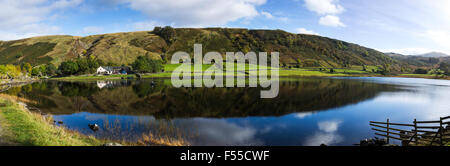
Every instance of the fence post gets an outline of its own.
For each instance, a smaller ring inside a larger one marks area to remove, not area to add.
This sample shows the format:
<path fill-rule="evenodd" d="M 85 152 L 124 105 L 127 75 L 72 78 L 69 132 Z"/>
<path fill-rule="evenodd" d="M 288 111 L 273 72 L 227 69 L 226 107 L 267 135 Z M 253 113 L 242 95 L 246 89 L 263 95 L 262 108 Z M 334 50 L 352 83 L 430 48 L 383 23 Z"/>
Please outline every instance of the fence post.
<path fill-rule="evenodd" d="M 388 145 L 390 141 L 389 136 L 389 119 L 387 119 L 387 143 Z"/>
<path fill-rule="evenodd" d="M 414 134 L 415 140 L 414 141 L 417 147 L 418 143 L 417 136 L 417 122 L 415 118 L 413 124 L 414 122 Z"/>
<path fill-rule="evenodd" d="M 443 126 L 443 119 L 444 118 L 440 117 L 440 126 L 439 130 L 440 134 L 439 132 L 440 136 L 440 146 L 443 146 L 443 142 L 442 138 L 444 133 Z"/>

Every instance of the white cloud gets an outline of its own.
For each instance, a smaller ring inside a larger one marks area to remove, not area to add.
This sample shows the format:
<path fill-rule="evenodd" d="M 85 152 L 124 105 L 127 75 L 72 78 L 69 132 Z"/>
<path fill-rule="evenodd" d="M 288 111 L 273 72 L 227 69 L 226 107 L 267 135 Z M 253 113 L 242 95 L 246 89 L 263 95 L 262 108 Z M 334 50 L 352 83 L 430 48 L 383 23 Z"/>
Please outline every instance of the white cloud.
<path fill-rule="evenodd" d="M 337 3 L 340 1 L 336 0 L 305 0 L 305 6 L 306 6 L 308 10 L 315 12 L 321 15 L 334 14 L 338 14 L 342 13 L 345 9 L 340 5 Z"/>
<path fill-rule="evenodd" d="M 130 8 L 144 13 L 152 20 L 166 24 L 171 24 L 175 26 L 191 26 L 195 27 L 210 26 L 219 26 L 227 24 L 227 23 L 241 19 L 250 19 L 260 14 L 255 7 L 265 4 L 267 0 L 217 0 L 213 1 L 207 0 L 186 0 L 182 1 L 176 0 L 121 0 L 121 2 L 127 4 Z"/>
<path fill-rule="evenodd" d="M 314 12 L 320 15 L 321 15 L 319 22 L 319 24 L 326 26 L 335 27 L 345 27 L 346 25 L 340 21 L 340 18 L 336 15 L 340 14 L 345 11 L 344 7 L 339 4 L 339 0 L 304 0 L 306 8 L 310 11 Z"/>
<path fill-rule="evenodd" d="M 272 14 L 268 12 L 262 11 L 260 14 L 266 18 L 269 19 L 273 20 L 277 20 L 285 22 L 289 20 L 288 19 L 287 17 L 279 17 L 275 16 Z"/>
<path fill-rule="evenodd" d="M 264 11 L 262 11 L 261 14 L 262 15 L 269 19 L 270 19 L 274 18 L 272 14 Z"/>
<path fill-rule="evenodd" d="M 316 35 L 320 35 L 320 34 L 315 32 L 311 30 L 308 30 L 304 28 L 297 28 L 296 31 L 296 33 L 303 34 Z"/>
<path fill-rule="evenodd" d="M 448 30 L 427 30 L 421 35 L 420 36 L 430 40 L 434 42 L 436 44 L 441 46 L 442 47 L 447 48 L 447 51 L 450 51 L 450 31 Z"/>
<path fill-rule="evenodd" d="M 46 0 L 23 0 L 19 1 L 15 0 L 0 0 L 0 40 L 10 40 L 41 35 L 55 34 L 58 33 L 59 29 L 58 27 L 42 23 L 46 20 L 51 18 L 55 11 L 62 9 L 79 5 L 83 0 L 58 0 L 54 1 Z"/>
<path fill-rule="evenodd" d="M 346 25 L 340 21 L 340 18 L 336 16 L 332 15 L 326 15 L 328 16 L 324 16 L 320 18 L 319 23 L 320 24 L 325 26 L 338 27 L 345 27 Z"/>

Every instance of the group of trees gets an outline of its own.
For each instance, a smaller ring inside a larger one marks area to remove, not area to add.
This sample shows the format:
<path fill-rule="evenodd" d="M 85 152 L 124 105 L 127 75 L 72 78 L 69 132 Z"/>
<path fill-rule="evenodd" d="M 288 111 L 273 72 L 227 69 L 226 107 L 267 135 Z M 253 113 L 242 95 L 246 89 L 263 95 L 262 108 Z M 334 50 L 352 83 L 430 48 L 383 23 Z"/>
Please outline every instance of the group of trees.
<path fill-rule="evenodd" d="M 57 74 L 61 76 L 73 75 L 82 74 L 88 74 L 95 73 L 98 67 L 103 66 L 118 66 L 117 64 L 113 64 L 111 63 L 105 64 L 103 61 L 89 58 L 81 58 L 75 61 L 70 60 L 65 62 L 64 62 L 58 67 Z M 149 58 L 145 56 L 139 56 L 134 62 L 131 66 L 136 72 L 141 73 L 153 73 L 161 71 L 163 68 L 162 61 L 160 60 L 156 60 Z"/>
<path fill-rule="evenodd" d="M 445 73 L 444 74 L 449 76 L 450 74 L 450 64 L 443 62 L 439 65 L 439 70 L 441 70 Z"/>
<path fill-rule="evenodd" d="M 24 75 L 20 66 L 17 66 L 9 64 L 7 65 L 0 65 L 0 78 L 4 79 L 11 78 L 15 78 Z"/>
<path fill-rule="evenodd" d="M 31 75 L 34 76 L 52 76 L 56 75 L 57 71 L 57 69 L 55 65 L 51 64 L 46 64 L 48 65 L 42 65 L 34 67 L 31 71 Z"/>
<path fill-rule="evenodd" d="M 6 79 L 22 77 L 28 77 L 30 76 L 32 71 L 32 67 L 31 64 L 27 63 L 24 63 L 20 65 L 6 64 L 8 65 L 0 65 L 0 79 Z"/>
<path fill-rule="evenodd" d="M 439 67 L 429 70 L 421 68 L 416 69 L 414 70 L 414 74 L 426 74 L 443 75 L 450 75 L 450 64 L 443 62 L 439 64 Z"/>
<path fill-rule="evenodd" d="M 162 62 L 161 60 L 156 60 L 143 56 L 139 56 L 134 62 L 132 65 L 133 68 L 136 72 L 141 73 L 153 73 L 157 72 L 162 71 L 163 67 Z"/>
<path fill-rule="evenodd" d="M 75 61 L 70 60 L 62 63 L 61 64 L 58 68 L 58 75 L 66 75 L 85 74 L 94 73 L 98 67 L 105 65 L 101 60 L 98 60 L 90 58 L 81 58 Z"/>

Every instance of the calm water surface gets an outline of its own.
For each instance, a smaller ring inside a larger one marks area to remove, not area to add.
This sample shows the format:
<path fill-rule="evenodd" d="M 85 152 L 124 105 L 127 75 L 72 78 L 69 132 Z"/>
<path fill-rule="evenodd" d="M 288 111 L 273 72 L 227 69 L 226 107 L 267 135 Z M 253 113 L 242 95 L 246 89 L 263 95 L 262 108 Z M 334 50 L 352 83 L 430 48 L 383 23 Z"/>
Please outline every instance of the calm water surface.
<path fill-rule="evenodd" d="M 374 137 L 374 132 L 370 130 L 369 121 L 385 121 L 388 117 L 392 122 L 411 123 L 415 117 L 419 120 L 435 120 L 441 117 L 450 115 L 450 81 L 407 78 L 301 78 L 297 79 L 283 79 L 280 83 L 280 92 L 278 97 L 273 99 L 260 99 L 260 89 L 256 88 L 173 88 L 167 79 L 154 80 L 157 84 L 152 87 L 151 80 L 132 81 L 128 80 L 106 81 L 74 82 L 46 81 L 11 89 L 5 93 L 26 98 L 33 101 L 27 104 L 40 108 L 42 112 L 53 114 L 55 120 L 64 122 L 65 127 L 101 138 L 120 139 L 135 141 L 143 134 L 150 133 L 157 135 L 177 136 L 185 138 L 193 145 L 286 145 L 315 146 L 323 143 L 329 145 L 352 145 L 362 139 Z M 101 128 L 98 132 L 91 131 L 87 126 L 94 123 L 99 124 Z"/>

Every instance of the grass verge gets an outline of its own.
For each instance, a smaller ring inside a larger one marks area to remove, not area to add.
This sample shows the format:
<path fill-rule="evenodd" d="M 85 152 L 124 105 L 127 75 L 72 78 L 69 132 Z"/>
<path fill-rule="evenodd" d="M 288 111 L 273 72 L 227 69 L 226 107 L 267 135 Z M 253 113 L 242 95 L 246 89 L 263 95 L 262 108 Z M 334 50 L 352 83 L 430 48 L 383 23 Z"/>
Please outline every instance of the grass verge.
<path fill-rule="evenodd" d="M 22 106 L 11 100 L 3 98 L 0 98 L 0 115 L 2 119 L 1 126 L 9 133 L 5 136 L 6 139 L 19 145 L 30 146 L 98 146 L 106 143 L 91 136 L 86 136 L 70 130 L 52 125 L 53 120 L 51 118 L 45 117 L 39 114 L 30 112 Z"/>

